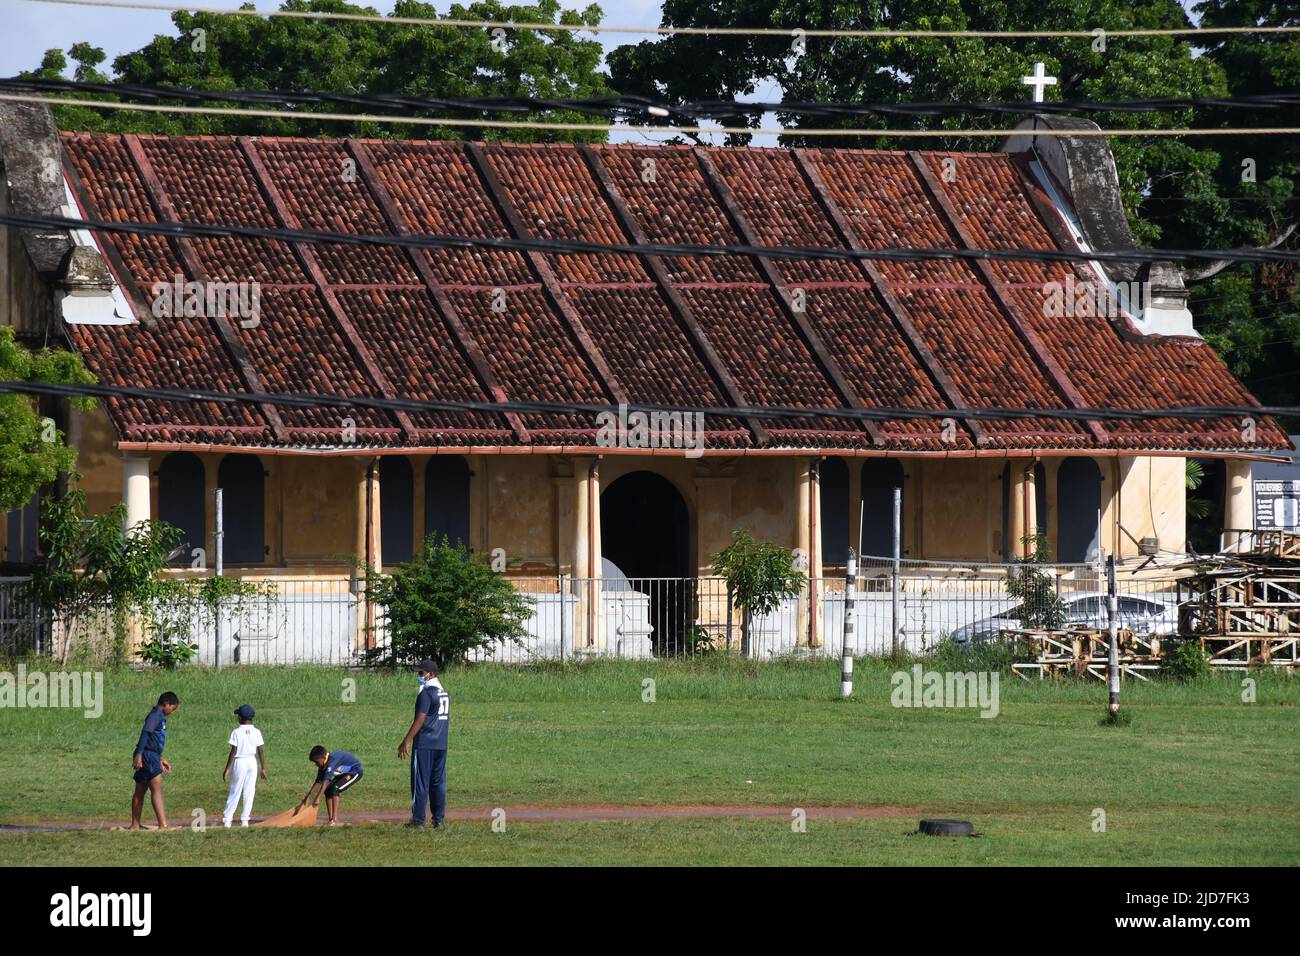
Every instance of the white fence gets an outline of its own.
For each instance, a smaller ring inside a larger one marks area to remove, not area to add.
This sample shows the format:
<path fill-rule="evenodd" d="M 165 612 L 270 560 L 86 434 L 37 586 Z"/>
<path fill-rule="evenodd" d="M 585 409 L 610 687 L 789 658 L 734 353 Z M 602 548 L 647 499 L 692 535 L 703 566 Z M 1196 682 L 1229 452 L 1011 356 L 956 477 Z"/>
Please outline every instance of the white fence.
<path fill-rule="evenodd" d="M 567 576 L 509 578 L 532 604 L 523 639 L 474 655 L 474 659 L 519 663 L 594 655 L 636 659 L 730 652 L 761 660 L 795 654 L 838 656 L 842 649 L 846 592 L 843 578 L 814 578 L 798 596 L 785 599 L 771 612 L 753 617 L 746 636 L 742 616 L 721 578 L 577 579 Z M 1093 567 L 1045 565 L 1027 598 L 1008 586 L 1023 566 L 953 566 L 942 568 L 909 563 L 895 577 L 889 564 L 865 560 L 853 594 L 855 628 L 851 647 L 856 655 L 886 655 L 893 649 L 896 628 L 900 650 L 923 654 L 944 639 L 979 643 L 1005 628 L 1053 623 L 1105 626 L 1104 582 Z M 363 663 L 369 649 L 384 649 L 383 609 L 367 602 L 357 578 L 267 580 L 269 593 L 223 606 L 216 620 L 197 610 L 179 625 L 180 634 L 198 645 L 196 662 L 206 665 L 318 663 L 344 665 Z M 1140 634 L 1176 634 L 1179 587 L 1172 578 L 1120 574 L 1120 623 Z M 0 579 L 0 654 L 49 652 L 51 625 L 23 593 L 23 579 Z"/>

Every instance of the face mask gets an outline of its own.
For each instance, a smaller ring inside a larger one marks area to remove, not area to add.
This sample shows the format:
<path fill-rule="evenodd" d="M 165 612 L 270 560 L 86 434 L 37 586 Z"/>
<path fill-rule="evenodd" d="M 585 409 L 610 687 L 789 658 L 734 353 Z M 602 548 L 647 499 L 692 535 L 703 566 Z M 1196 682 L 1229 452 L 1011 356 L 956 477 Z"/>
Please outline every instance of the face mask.
<path fill-rule="evenodd" d="M 427 682 L 426 678 L 420 676 L 419 681 L 419 686 L 421 690 L 426 686 Z"/>

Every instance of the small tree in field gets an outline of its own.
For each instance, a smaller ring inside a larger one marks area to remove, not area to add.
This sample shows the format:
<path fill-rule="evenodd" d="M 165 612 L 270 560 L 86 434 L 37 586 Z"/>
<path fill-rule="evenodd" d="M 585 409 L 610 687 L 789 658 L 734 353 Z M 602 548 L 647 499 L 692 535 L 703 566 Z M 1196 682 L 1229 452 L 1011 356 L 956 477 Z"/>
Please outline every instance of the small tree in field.
<path fill-rule="evenodd" d="M 382 622 L 387 631 L 391 646 L 386 654 L 394 665 L 407 665 L 431 657 L 445 666 L 465 660 L 472 651 L 511 641 L 517 643 L 527 634 L 524 624 L 531 612 L 531 602 L 485 563 L 474 559 L 463 545 L 451 546 L 445 537 L 439 543 L 432 536 L 427 540 L 422 554 L 413 561 L 397 565 L 390 574 L 373 578 L 370 583 L 371 600 L 384 608 Z"/>
<path fill-rule="evenodd" d="M 1006 588 L 1010 596 L 1021 600 L 1020 624 L 1023 628 L 1060 628 L 1065 623 L 1065 606 L 1056 590 L 1054 578 L 1050 573 L 1033 565 L 1051 561 L 1051 547 L 1045 536 L 1037 534 L 1022 538 L 1026 553 L 1025 557 L 1014 562 L 1018 567 L 1008 574 Z"/>
<path fill-rule="evenodd" d="M 732 599 L 742 610 L 742 653 L 749 653 L 752 619 L 775 611 L 784 599 L 797 596 L 807 583 L 807 576 L 796 568 L 793 551 L 770 542 L 758 543 L 746 529 L 737 529 L 733 534 L 733 542 L 714 557 L 713 573 L 726 579 Z"/>

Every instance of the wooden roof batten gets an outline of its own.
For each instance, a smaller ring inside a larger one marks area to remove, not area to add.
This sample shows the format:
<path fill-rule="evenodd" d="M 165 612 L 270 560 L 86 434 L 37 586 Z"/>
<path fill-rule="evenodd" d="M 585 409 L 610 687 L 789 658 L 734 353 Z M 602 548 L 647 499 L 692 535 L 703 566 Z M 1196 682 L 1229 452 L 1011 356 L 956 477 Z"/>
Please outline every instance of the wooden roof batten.
<path fill-rule="evenodd" d="M 1002 283 L 986 260 L 977 258 L 973 262 L 982 280 L 1005 318 L 1022 341 L 1037 364 L 1073 409 L 1082 409 L 1088 407 L 1081 394 L 1063 369 L 1052 355 L 1036 331 L 1026 322 L 1003 292 Z M 922 156 L 914 151 L 908 151 L 908 157 L 927 191 L 937 206 L 950 230 L 965 249 L 976 249 L 970 233 L 963 223 L 959 214 Z M 1095 419 L 1086 419 L 1084 424 L 1094 439 L 1101 445 L 1109 444 L 1109 434 L 1103 425 Z"/>
<path fill-rule="evenodd" d="M 161 221 L 175 223 L 181 221 L 177 211 L 136 134 L 124 134 L 123 140 L 130 158 Z M 249 359 L 228 317 L 223 314 L 209 317 L 227 353 L 248 390 L 254 392 L 266 392 L 265 387 L 260 375 Z M 194 249 L 192 239 L 184 236 L 172 236 L 168 238 L 192 281 L 204 283 L 209 281 Z M 269 403 L 259 402 L 257 406 L 277 441 L 285 442 L 288 433 L 277 408 Z"/>
<path fill-rule="evenodd" d="M 568 327 L 579 348 L 594 370 L 606 391 L 617 404 L 629 404 L 628 395 L 576 311 L 543 253 L 533 250 L 525 252 L 525 258 L 540 281 L 547 298 Z M 488 158 L 483 143 L 466 142 L 465 149 L 491 201 L 513 237 L 517 239 L 534 239 L 506 194 Z"/>
<path fill-rule="evenodd" d="M 421 279 L 437 311 L 475 372 L 481 385 L 493 402 L 507 403 L 511 400 L 493 372 L 479 343 L 462 319 L 459 311 L 443 289 L 425 251 L 411 246 L 402 246 L 403 252 Z M 357 139 L 347 139 L 344 147 L 355 161 L 362 181 L 369 190 L 391 231 L 398 236 L 413 235 L 412 229 L 376 170 L 368 147 Z M 518 440 L 524 443 L 530 442 L 530 435 L 518 412 L 508 411 L 503 415 Z"/>
<path fill-rule="evenodd" d="M 926 342 L 919 329 L 875 262 L 869 259 L 855 259 L 859 269 L 867 278 L 886 312 L 907 341 L 917 359 L 927 371 L 939 392 L 954 409 L 971 407 L 964 393 L 942 365 L 938 357 Z M 849 219 L 831 194 L 820 172 L 809 159 L 805 149 L 794 149 L 794 160 L 807 185 L 828 217 L 841 241 L 851 251 L 862 252 L 867 250 Z M 986 446 L 990 441 L 988 431 L 978 419 L 962 418 L 962 422 L 974 439 L 977 446 Z"/>
<path fill-rule="evenodd" d="M 852 386 L 825 344 L 802 311 L 795 308 L 792 294 L 770 258 L 756 254 L 753 259 L 778 300 L 784 315 L 795 327 L 813 357 L 847 405 L 856 410 L 871 410 Z M 726 213 L 733 227 L 746 245 L 759 246 L 756 234 L 725 181 L 705 148 L 696 146 L 693 152 L 711 189 Z M 875 445 L 883 445 L 887 442 L 878 424 L 870 419 L 860 419 L 861 423 Z"/>
<path fill-rule="evenodd" d="M 335 323 L 365 374 L 369 377 L 380 397 L 391 400 L 399 398 L 328 283 L 310 244 L 294 241 L 289 243 L 298 261 L 311 280 Z M 298 230 L 302 226 L 275 185 L 252 137 L 238 136 L 237 142 L 253 173 L 263 197 L 282 228 Z M 391 412 L 408 441 L 414 444 L 418 443 L 418 432 L 406 411 L 396 410 Z"/>
<path fill-rule="evenodd" d="M 660 256 L 646 253 L 640 257 L 674 316 L 690 338 L 702 360 L 732 404 L 739 408 L 752 405 L 726 366 L 690 307 L 677 288 Z M 632 213 L 597 150 L 589 144 L 580 144 L 578 149 L 628 239 L 637 244 L 649 244 L 649 238 Z M 768 434 L 761 422 L 755 417 L 745 415 L 744 420 L 758 445 L 768 444 Z"/>

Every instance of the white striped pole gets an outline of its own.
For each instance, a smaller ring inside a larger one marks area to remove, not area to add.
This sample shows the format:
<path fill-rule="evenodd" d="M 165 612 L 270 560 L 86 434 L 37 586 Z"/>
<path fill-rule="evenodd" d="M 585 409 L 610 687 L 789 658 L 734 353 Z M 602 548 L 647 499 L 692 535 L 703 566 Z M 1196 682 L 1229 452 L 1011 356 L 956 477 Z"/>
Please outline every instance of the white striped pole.
<path fill-rule="evenodd" d="M 1107 559 L 1108 625 L 1108 687 L 1109 693 L 1108 712 L 1113 717 L 1118 715 L 1120 708 L 1120 672 L 1118 658 L 1118 613 L 1115 557 L 1112 553 Z"/>
<path fill-rule="evenodd" d="M 857 556 L 851 546 L 848 551 L 845 596 L 842 660 L 841 689 L 841 698 L 851 697 L 853 686 L 852 680 L 854 636 L 855 627 L 854 616 L 854 600 L 856 587 Z"/>

